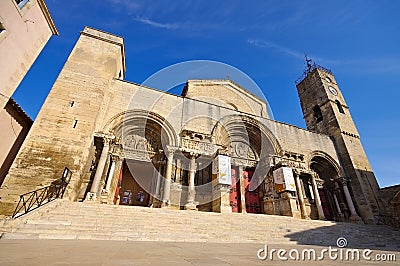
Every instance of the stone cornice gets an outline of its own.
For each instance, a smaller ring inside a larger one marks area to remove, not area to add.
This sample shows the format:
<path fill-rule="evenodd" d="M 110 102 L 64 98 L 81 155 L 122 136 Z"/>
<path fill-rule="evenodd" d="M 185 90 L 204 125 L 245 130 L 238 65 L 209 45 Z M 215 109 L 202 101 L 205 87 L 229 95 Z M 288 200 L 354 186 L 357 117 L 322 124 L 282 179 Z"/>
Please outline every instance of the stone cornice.
<path fill-rule="evenodd" d="M 38 3 L 40 8 L 41 9 L 46 20 L 51 30 L 54 35 L 59 35 L 59 33 L 52 18 L 46 5 L 44 1 L 45 0 L 37 0 Z"/>

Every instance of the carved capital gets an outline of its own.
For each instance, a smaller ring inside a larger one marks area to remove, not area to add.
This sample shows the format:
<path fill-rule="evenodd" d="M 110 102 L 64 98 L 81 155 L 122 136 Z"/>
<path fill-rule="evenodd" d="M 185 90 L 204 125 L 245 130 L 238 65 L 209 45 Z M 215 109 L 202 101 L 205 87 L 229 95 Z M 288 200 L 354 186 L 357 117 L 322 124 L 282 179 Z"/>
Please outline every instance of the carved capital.
<path fill-rule="evenodd" d="M 121 161 L 122 159 L 123 161 L 123 157 L 118 153 L 112 153 L 110 154 L 112 161 L 117 162 Z"/>
<path fill-rule="evenodd" d="M 192 159 L 196 159 L 197 157 L 198 155 L 199 157 L 199 153 L 193 152 L 188 153 L 190 154 L 190 158 Z"/>
<path fill-rule="evenodd" d="M 178 148 L 176 147 L 167 145 L 165 151 L 164 149 L 165 154 L 169 161 L 172 161 L 173 159 L 173 157 L 175 153 Z"/>
<path fill-rule="evenodd" d="M 97 132 L 93 135 L 96 137 L 102 138 L 104 142 L 104 145 L 108 145 L 112 142 L 111 141 L 115 139 L 115 138 L 114 134 L 99 132 Z"/>
<path fill-rule="evenodd" d="M 350 178 L 344 177 L 340 177 L 337 179 L 339 183 L 340 183 L 344 186 L 347 186 L 349 179 Z"/>

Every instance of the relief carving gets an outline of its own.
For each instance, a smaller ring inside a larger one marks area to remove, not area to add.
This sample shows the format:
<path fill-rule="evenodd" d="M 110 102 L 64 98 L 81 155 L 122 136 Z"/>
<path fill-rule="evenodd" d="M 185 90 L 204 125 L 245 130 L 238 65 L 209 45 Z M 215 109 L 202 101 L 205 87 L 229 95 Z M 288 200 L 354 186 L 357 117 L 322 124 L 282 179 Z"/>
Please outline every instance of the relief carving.
<path fill-rule="evenodd" d="M 181 141 L 181 149 L 185 151 L 192 152 L 194 152 L 202 154 L 206 154 L 210 155 L 215 153 L 217 149 L 215 145 L 210 141 L 206 139 L 202 140 L 198 140 L 186 138 L 182 138 Z"/>
<path fill-rule="evenodd" d="M 232 142 L 232 156 L 234 157 L 246 159 L 251 160 L 256 160 L 256 157 L 254 152 L 249 145 L 243 142 Z"/>
<path fill-rule="evenodd" d="M 154 138 L 150 138 L 149 140 L 141 136 L 137 135 L 130 135 L 126 137 L 125 142 L 124 148 L 125 148 L 143 151 L 156 152 L 158 151 L 158 146 L 159 146 L 157 142 Z"/>
<path fill-rule="evenodd" d="M 141 136 L 137 135 L 130 135 L 126 137 L 123 147 L 125 152 L 125 156 L 126 158 L 139 160 L 146 161 L 150 161 L 151 158 L 154 157 L 155 153 L 159 151 L 158 147 L 159 147 L 158 143 L 154 138 L 150 138 L 149 140 Z"/>
<path fill-rule="evenodd" d="M 276 166 L 286 166 L 290 167 L 294 169 L 303 170 L 303 172 L 307 170 L 306 164 L 304 160 L 304 155 L 296 153 L 290 152 L 283 152 L 285 153 L 281 156 L 275 156 L 273 160 L 273 164 Z"/>
<path fill-rule="evenodd" d="M 268 174 L 265 179 L 264 182 L 264 195 L 265 199 L 267 199 L 276 198 L 277 196 L 274 184 L 273 177 L 272 175 Z"/>
<path fill-rule="evenodd" d="M 232 156 L 231 161 L 233 165 L 242 165 L 246 166 L 253 167 L 257 165 L 257 159 L 256 155 L 252 149 L 249 145 L 243 142 L 232 142 L 231 147 L 230 155 Z"/>

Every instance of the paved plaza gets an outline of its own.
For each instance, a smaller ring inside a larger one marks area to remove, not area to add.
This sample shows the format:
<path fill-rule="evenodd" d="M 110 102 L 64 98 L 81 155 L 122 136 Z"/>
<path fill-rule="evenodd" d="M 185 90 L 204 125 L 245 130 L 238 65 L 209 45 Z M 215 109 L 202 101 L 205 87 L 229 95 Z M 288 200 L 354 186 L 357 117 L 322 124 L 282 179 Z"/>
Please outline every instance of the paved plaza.
<path fill-rule="evenodd" d="M 200 243 L 166 242 L 103 241 L 85 240 L 9 240 L 1 239 L 0 244 L 0 265 L 277 265 L 306 265 L 311 263 L 317 265 L 398 265 L 398 262 L 378 262 L 373 259 L 376 254 L 394 254 L 400 260 L 400 250 L 394 251 L 373 250 L 369 256 L 372 260 L 368 261 L 362 259 L 358 261 L 340 261 L 339 257 L 335 260 L 330 259 L 327 252 L 324 259 L 319 261 L 295 261 L 291 260 L 285 261 L 280 261 L 275 253 L 272 261 L 259 259 L 257 253 L 260 249 L 264 248 L 266 244 L 249 243 L 245 244 L 223 243 Z M 301 252 L 305 249 L 315 249 L 318 258 L 323 247 L 296 245 L 269 244 L 268 250 L 275 249 L 284 249 L 288 251 L 295 248 Z"/>

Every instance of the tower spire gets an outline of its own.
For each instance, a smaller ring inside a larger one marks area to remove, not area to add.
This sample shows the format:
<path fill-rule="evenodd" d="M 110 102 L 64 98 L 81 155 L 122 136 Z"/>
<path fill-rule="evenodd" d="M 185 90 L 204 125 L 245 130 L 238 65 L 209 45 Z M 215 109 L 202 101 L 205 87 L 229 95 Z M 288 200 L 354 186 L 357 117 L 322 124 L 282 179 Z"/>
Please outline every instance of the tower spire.
<path fill-rule="evenodd" d="M 306 67 L 302 75 L 295 81 L 296 85 L 300 84 L 308 75 L 316 69 L 322 70 L 323 71 L 327 73 L 332 75 L 332 74 L 331 70 L 328 69 L 317 64 L 311 59 L 309 58 L 307 54 L 304 54 L 305 59 L 306 63 Z"/>
<path fill-rule="evenodd" d="M 309 55 L 305 54 L 306 66 L 307 66 L 306 70 L 308 74 L 309 73 L 312 71 L 312 60 L 308 58 L 308 56 Z"/>

